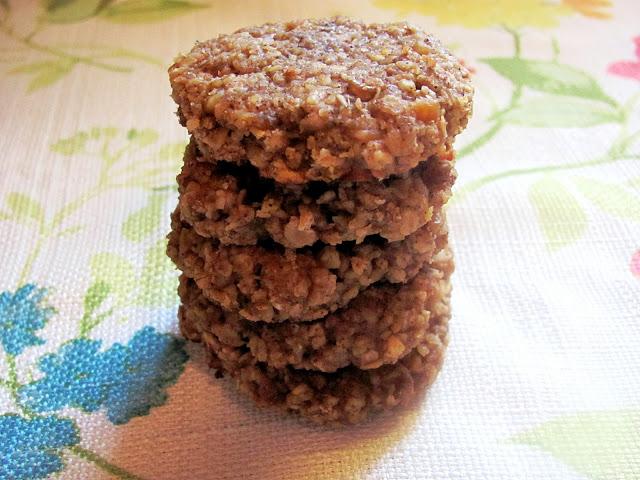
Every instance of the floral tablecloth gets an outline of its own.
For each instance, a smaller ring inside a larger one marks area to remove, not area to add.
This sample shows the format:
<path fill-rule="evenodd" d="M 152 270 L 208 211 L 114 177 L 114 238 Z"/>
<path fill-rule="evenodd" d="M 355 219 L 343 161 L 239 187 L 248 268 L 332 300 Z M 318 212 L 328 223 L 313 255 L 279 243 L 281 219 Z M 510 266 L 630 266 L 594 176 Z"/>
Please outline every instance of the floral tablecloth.
<path fill-rule="evenodd" d="M 640 4 L 635 0 L 468 0 L 276 1 L 163 0 L 0 0 L 0 268 L 0 479 L 95 479 L 360 478 L 391 479 L 640 479 Z M 476 85 L 475 117 L 458 142 L 459 181 L 449 215 L 458 267 L 454 279 L 452 339 L 444 369 L 425 400 L 417 407 L 352 428 L 326 430 L 270 411 L 257 410 L 227 382 L 212 379 L 200 350 L 178 339 L 176 321 L 176 273 L 163 253 L 169 212 L 176 199 L 174 179 L 187 137 L 174 115 L 166 71 L 175 54 L 214 34 L 265 21 L 346 14 L 370 21 L 408 20 L 438 35 L 472 69 Z"/>

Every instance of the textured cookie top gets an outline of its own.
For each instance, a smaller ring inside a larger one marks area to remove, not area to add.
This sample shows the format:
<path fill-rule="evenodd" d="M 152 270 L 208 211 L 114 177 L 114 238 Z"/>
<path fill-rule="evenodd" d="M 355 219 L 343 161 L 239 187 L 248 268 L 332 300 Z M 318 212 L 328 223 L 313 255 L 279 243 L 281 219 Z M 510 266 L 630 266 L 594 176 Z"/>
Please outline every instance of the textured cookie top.
<path fill-rule="evenodd" d="M 434 38 L 407 24 L 365 24 L 342 18 L 263 25 L 246 29 L 197 44 L 190 53 L 179 58 L 169 70 L 173 93 L 182 120 L 211 160 L 249 161 L 259 168 L 262 174 L 283 183 L 303 183 L 314 180 L 385 178 L 393 174 L 404 173 L 432 155 L 447 149 L 455 135 L 465 127 L 471 111 L 472 90 L 467 70 Z"/>

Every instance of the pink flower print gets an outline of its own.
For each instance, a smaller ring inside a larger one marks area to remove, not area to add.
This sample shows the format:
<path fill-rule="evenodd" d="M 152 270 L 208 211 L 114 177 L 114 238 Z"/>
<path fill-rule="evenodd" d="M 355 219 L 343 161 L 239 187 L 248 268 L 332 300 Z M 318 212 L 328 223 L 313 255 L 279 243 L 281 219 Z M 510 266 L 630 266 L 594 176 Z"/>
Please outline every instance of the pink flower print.
<path fill-rule="evenodd" d="M 639 278 L 640 278 L 640 250 L 639 250 L 635 252 L 631 259 L 630 268 L 630 269 L 633 275 Z"/>
<path fill-rule="evenodd" d="M 607 71 L 612 74 L 630 78 L 640 81 L 640 36 L 634 38 L 636 61 L 621 61 L 610 64 Z"/>

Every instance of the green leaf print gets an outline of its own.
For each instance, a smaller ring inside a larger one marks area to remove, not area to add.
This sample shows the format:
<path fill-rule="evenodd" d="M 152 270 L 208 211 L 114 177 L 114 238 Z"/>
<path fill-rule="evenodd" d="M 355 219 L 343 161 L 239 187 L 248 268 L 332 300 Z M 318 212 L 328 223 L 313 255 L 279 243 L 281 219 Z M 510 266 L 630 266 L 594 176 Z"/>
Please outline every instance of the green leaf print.
<path fill-rule="evenodd" d="M 81 21 L 96 15 L 99 11 L 109 5 L 114 0 L 46 0 L 42 2 L 45 9 L 44 19 L 49 22 L 54 23 L 69 23 Z"/>
<path fill-rule="evenodd" d="M 181 161 L 185 145 L 182 143 L 171 143 L 162 147 L 156 152 L 145 159 L 132 163 L 119 172 L 119 177 L 129 186 L 136 186 L 141 188 L 156 189 L 161 185 L 173 180 L 180 169 Z"/>
<path fill-rule="evenodd" d="M 85 147 L 90 135 L 86 132 L 82 131 L 75 134 L 71 137 L 59 140 L 50 146 L 50 149 L 54 152 L 69 156 L 85 152 Z"/>
<path fill-rule="evenodd" d="M 162 67 L 164 62 L 143 52 L 135 51 L 117 46 L 61 42 L 39 40 L 47 31 L 59 24 L 63 24 L 81 22 L 94 17 L 114 3 L 114 0 L 40 0 L 41 10 L 29 18 L 24 18 L 20 15 L 18 20 L 9 15 L 9 0 L 0 0 L 1 25 L 0 36 L 14 44 L 9 48 L 0 48 L 0 63 L 23 63 L 30 60 L 29 52 L 37 56 L 38 60 L 15 68 L 9 73 L 27 74 L 31 77 L 27 90 L 30 93 L 56 84 L 74 70 L 76 66 L 83 66 L 121 74 L 132 72 L 135 64 L 144 63 Z M 19 25 L 24 19 L 31 28 L 25 28 Z"/>
<path fill-rule="evenodd" d="M 27 91 L 30 93 L 35 91 L 52 85 L 61 79 L 70 72 L 73 67 L 73 64 L 69 62 L 58 62 L 55 64 L 48 68 L 44 69 L 32 78 L 27 87 Z"/>
<path fill-rule="evenodd" d="M 139 283 L 141 288 L 135 303 L 142 306 L 171 307 L 177 303 L 177 293 L 178 281 L 175 267 L 166 254 L 167 241 L 164 237 L 155 243 L 152 247 L 148 249 L 145 255 L 145 259 Z"/>
<path fill-rule="evenodd" d="M 157 158 L 163 161 L 168 161 L 177 166 L 181 165 L 186 145 L 184 142 L 176 142 L 165 145 L 158 151 Z"/>
<path fill-rule="evenodd" d="M 40 223 L 44 221 L 44 210 L 41 204 L 37 201 L 24 194 L 16 192 L 11 192 L 6 197 L 6 203 L 13 214 L 13 218 L 19 221 L 26 221 L 31 220 Z"/>
<path fill-rule="evenodd" d="M 543 177 L 531 186 L 529 192 L 529 198 L 535 208 L 538 220 L 548 248 L 553 251 L 557 250 L 579 239 L 585 232 L 587 225 L 587 218 L 581 206 L 560 182 L 550 177 Z"/>
<path fill-rule="evenodd" d="M 124 159 L 130 161 L 130 166 L 125 168 L 135 169 L 141 163 L 146 161 L 137 159 L 133 163 L 131 157 L 125 154 L 129 152 L 143 150 L 158 140 L 159 136 L 154 129 L 131 129 L 127 130 L 110 127 L 94 128 L 84 131 L 80 131 L 69 137 L 62 139 L 51 145 L 51 151 L 69 156 L 80 154 L 87 154 L 100 157 L 110 174 L 115 173 L 111 169 L 114 165 Z"/>
<path fill-rule="evenodd" d="M 558 418 L 510 438 L 511 442 L 540 448 L 564 462 L 580 473 L 593 480 L 638 480 L 638 460 L 640 456 L 640 410 L 629 409 L 575 414 Z"/>
<path fill-rule="evenodd" d="M 27 88 L 27 92 L 32 92 L 49 86 L 55 83 L 69 73 L 73 69 L 74 65 L 73 61 L 66 59 L 62 59 L 54 61 L 43 61 L 35 62 L 20 66 L 10 70 L 9 74 L 26 74 L 32 76 Z"/>
<path fill-rule="evenodd" d="M 67 228 L 63 230 L 56 234 L 56 238 L 61 238 L 67 236 L 72 235 L 79 232 L 80 231 L 85 227 L 81 225 L 76 225 Z"/>
<path fill-rule="evenodd" d="M 579 177 L 574 179 L 579 191 L 593 203 L 604 211 L 618 218 L 640 222 L 640 197 L 630 193 L 621 185 L 607 183 L 597 180 L 583 177 Z"/>
<path fill-rule="evenodd" d="M 34 74 L 39 72 L 50 67 L 51 66 L 57 63 L 53 61 L 38 61 L 19 66 L 9 70 L 8 73 L 11 74 L 22 74 L 20 73 L 29 74 Z"/>
<path fill-rule="evenodd" d="M 112 312 L 110 311 L 93 316 L 98 309 L 108 297 L 112 287 L 107 283 L 101 280 L 97 280 L 88 289 L 84 298 L 84 311 L 83 316 L 80 322 L 80 336 L 85 336 L 107 316 Z"/>
<path fill-rule="evenodd" d="M 104 301 L 107 297 L 111 289 L 110 285 L 103 281 L 97 281 L 90 286 L 87 291 L 84 298 L 84 316 L 90 317 Z"/>
<path fill-rule="evenodd" d="M 532 127 L 586 127 L 609 123 L 618 123 L 622 121 L 622 116 L 618 110 L 605 103 L 571 97 L 547 95 L 526 101 L 501 115 L 499 119 L 503 122 Z"/>
<path fill-rule="evenodd" d="M 114 295 L 116 306 L 124 306 L 128 304 L 131 292 L 135 290 L 137 281 L 137 276 L 134 267 L 128 260 L 117 254 L 106 252 L 94 255 L 91 260 L 91 270 L 93 282 L 97 283 L 99 282 L 108 285 L 112 294 Z"/>
<path fill-rule="evenodd" d="M 163 21 L 176 16 L 192 12 L 196 10 L 209 7 L 205 4 L 181 0 L 126 0 L 110 6 L 100 12 L 100 16 L 106 20 L 116 23 L 143 23 Z"/>
<path fill-rule="evenodd" d="M 554 94 L 588 98 L 614 104 L 616 103 L 608 97 L 593 78 L 585 72 L 570 66 L 547 61 L 527 60 L 519 58 L 486 58 L 481 60 L 493 68 L 496 72 L 510 80 L 517 85 L 521 85 L 536 90 Z"/>
<path fill-rule="evenodd" d="M 156 142 L 159 137 L 158 133 L 152 129 L 145 129 L 141 130 L 135 129 L 130 129 L 127 133 L 127 139 L 131 142 L 141 147 L 144 147 Z"/>
<path fill-rule="evenodd" d="M 148 237 L 159 228 L 161 222 L 163 211 L 163 207 L 167 197 L 166 192 L 153 192 L 150 196 L 147 205 L 128 216 L 122 226 L 122 233 L 125 238 L 133 242 L 139 242 Z"/>
<path fill-rule="evenodd" d="M 145 252 L 144 261 L 140 272 L 136 272 L 134 266 L 120 255 L 109 253 L 100 253 L 93 256 L 91 261 L 92 277 L 93 282 L 85 297 L 85 316 L 90 315 L 85 322 L 93 328 L 112 313 L 112 309 L 94 318 L 93 314 L 109 295 L 113 295 L 113 309 L 128 306 L 159 307 L 173 307 L 176 302 L 176 292 L 178 284 L 176 269 L 166 254 L 167 240 L 163 237 L 152 244 Z M 95 304 L 95 308 L 87 312 L 88 307 Z M 90 322 L 96 321 L 95 325 Z"/>

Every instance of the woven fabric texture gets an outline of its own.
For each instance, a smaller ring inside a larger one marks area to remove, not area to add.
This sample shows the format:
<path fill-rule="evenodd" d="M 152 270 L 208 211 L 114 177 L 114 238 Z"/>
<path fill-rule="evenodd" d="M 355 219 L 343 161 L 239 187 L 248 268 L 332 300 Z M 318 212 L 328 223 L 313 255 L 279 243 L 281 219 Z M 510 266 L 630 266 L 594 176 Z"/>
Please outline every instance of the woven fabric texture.
<path fill-rule="evenodd" d="M 636 0 L 456 0 L 289 1 L 147 0 L 0 0 L 0 153 L 0 479 L 346 479 L 553 479 L 628 480 L 640 478 L 640 25 L 640 7 Z M 328 429 L 255 407 L 226 381 L 213 379 L 200 350 L 177 336 L 177 274 L 164 252 L 170 212 L 176 201 L 175 178 L 187 138 L 174 115 L 166 70 L 175 53 L 188 51 L 195 42 L 251 24 L 341 14 L 369 21 L 408 20 L 435 34 L 471 68 L 476 89 L 474 118 L 457 142 L 459 178 L 448 214 L 457 267 L 453 280 L 451 341 L 442 373 L 419 405 L 352 428 Z"/>

